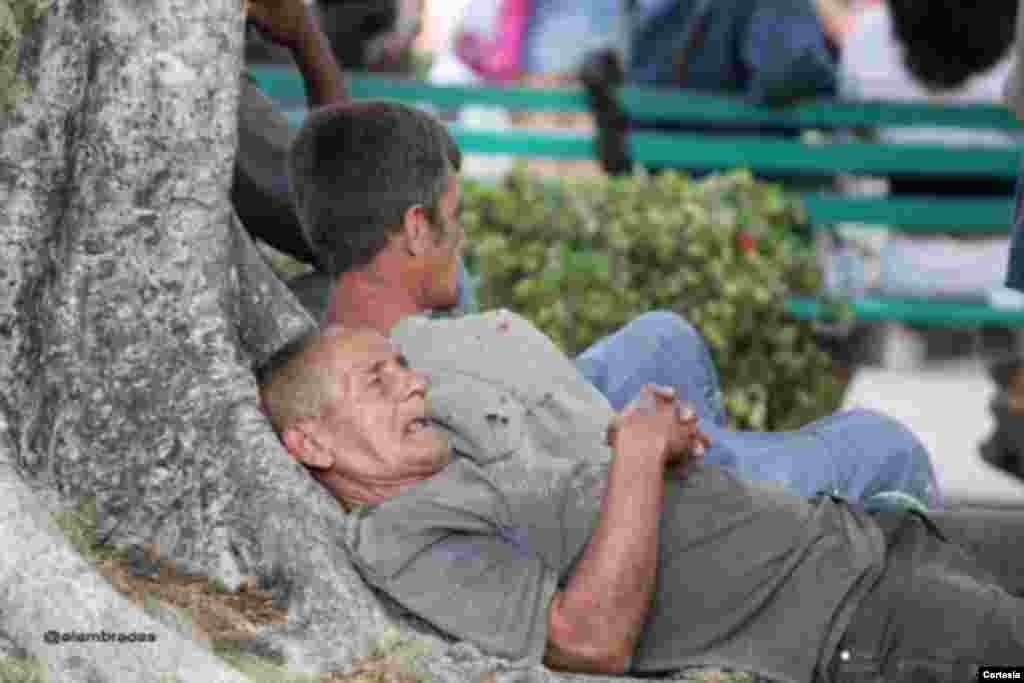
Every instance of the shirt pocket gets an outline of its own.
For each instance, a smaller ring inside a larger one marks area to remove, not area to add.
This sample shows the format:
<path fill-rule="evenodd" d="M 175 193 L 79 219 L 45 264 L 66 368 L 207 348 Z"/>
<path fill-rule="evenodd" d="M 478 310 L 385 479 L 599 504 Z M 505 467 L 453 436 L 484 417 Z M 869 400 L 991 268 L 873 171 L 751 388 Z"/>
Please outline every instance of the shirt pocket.
<path fill-rule="evenodd" d="M 445 428 L 450 437 L 452 447 L 465 456 L 482 465 L 494 462 L 518 451 L 523 441 L 524 408 L 519 400 L 499 387 L 470 376 L 445 374 L 439 381 L 432 382 L 428 395 L 431 418 Z"/>

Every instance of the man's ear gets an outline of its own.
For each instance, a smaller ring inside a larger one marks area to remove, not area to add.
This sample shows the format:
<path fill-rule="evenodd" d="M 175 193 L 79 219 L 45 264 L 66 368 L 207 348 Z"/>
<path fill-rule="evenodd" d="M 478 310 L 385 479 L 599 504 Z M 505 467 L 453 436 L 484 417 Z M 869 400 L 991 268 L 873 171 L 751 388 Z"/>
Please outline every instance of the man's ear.
<path fill-rule="evenodd" d="M 314 418 L 300 418 L 282 432 L 281 441 L 290 454 L 305 466 L 317 469 L 330 469 L 334 463 L 334 453 L 322 443 L 317 437 L 315 422 Z"/>
<path fill-rule="evenodd" d="M 433 234 L 433 229 L 427 216 L 426 209 L 421 205 L 415 205 L 408 208 L 403 215 L 403 221 L 401 237 L 403 246 L 410 255 L 421 256 L 427 253 L 431 247 L 436 246 Z"/>

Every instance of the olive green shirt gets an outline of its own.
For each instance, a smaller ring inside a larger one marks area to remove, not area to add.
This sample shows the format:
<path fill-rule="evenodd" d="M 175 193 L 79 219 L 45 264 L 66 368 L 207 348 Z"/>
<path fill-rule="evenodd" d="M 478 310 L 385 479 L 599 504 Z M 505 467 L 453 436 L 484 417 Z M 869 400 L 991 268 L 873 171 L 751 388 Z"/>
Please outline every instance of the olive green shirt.
<path fill-rule="evenodd" d="M 448 321 L 406 320 L 392 334 L 413 367 L 430 371 L 431 417 L 452 435 L 454 459 L 442 472 L 375 506 L 369 506 L 349 516 L 346 537 L 357 567 L 368 581 L 449 634 L 476 643 L 483 651 L 513 659 L 539 663 L 545 647 L 547 609 L 554 591 L 568 580 L 597 523 L 612 453 L 602 442 L 611 408 L 546 337 L 518 316 L 502 311 Z M 830 498 L 809 500 L 740 480 L 725 469 L 711 465 L 694 468 L 685 481 L 668 480 L 660 525 L 656 590 L 631 667 L 634 672 L 668 671 L 690 666 L 721 666 L 756 672 L 783 681 L 807 683 L 818 665 L 828 661 L 854 609 L 883 566 L 884 544 L 880 530 L 866 515 Z"/>

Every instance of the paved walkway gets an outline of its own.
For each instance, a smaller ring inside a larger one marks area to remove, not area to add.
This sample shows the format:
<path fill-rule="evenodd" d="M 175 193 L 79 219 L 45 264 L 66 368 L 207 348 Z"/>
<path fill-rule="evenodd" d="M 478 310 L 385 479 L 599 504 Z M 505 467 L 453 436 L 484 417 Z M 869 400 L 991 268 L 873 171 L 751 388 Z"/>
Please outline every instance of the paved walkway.
<path fill-rule="evenodd" d="M 917 433 L 931 452 L 939 481 L 948 502 L 955 503 L 1024 505 L 1024 484 L 985 463 L 978 453 L 978 444 L 990 434 L 993 422 L 987 407 L 995 389 L 982 363 L 976 360 L 957 360 L 931 364 L 920 370 L 904 371 L 870 368 L 858 370 L 849 388 L 844 406 L 876 409 L 901 420 Z"/>

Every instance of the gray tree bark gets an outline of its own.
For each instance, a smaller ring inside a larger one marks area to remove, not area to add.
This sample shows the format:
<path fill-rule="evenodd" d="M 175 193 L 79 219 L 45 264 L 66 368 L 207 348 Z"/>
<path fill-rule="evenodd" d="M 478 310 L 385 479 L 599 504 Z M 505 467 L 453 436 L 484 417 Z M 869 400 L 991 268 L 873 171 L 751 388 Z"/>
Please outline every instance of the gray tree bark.
<path fill-rule="evenodd" d="M 195 644 L 134 609 L 86 564 L 52 527 L 36 491 L 42 486 L 68 500 L 95 496 L 103 537 L 118 543 L 150 543 L 187 570 L 217 577 L 233 589 L 242 574 L 253 574 L 288 601 L 289 622 L 265 634 L 289 654 L 292 669 L 345 669 L 390 627 L 428 639 L 436 653 L 423 667 L 437 680 L 470 681 L 491 670 L 502 680 L 573 680 L 481 656 L 471 646 L 452 645 L 369 590 L 353 570 L 341 543 L 342 511 L 281 448 L 260 412 L 253 370 L 287 342 L 312 329 L 313 321 L 267 267 L 233 217 L 229 199 L 244 21 L 239 0 L 53 0 L 40 17 L 24 28 L 15 71 L 29 86 L 12 111 L 0 115 L 0 540 L 0 633 L 44 662 L 51 681 L 153 681 L 170 672 L 180 683 L 241 680 Z M 43 633 L 49 630 L 156 632 L 156 643 L 116 647 L 102 642 L 47 645 Z"/>
<path fill-rule="evenodd" d="M 66 544 L 46 530 L 25 483 L 46 484 L 69 498 L 96 496 L 103 533 L 118 542 L 150 542 L 187 569 L 219 577 L 232 587 L 241 573 L 258 574 L 281 590 L 293 587 L 291 628 L 339 664 L 366 650 L 370 641 L 389 621 L 377 601 L 353 574 L 336 535 L 341 513 L 285 455 L 259 413 L 252 367 L 283 342 L 313 325 L 265 268 L 239 268 L 257 258 L 232 224 L 228 195 L 234 146 L 243 18 L 238 0 L 136 2 L 132 0 L 57 0 L 25 30 L 18 52 L 17 72 L 29 90 L 0 121 L 0 471 L 4 552 L 0 564 L 2 631 L 47 663 L 53 679 L 81 681 L 83 666 L 109 681 L 154 680 L 154 671 L 176 672 L 181 680 L 231 680 L 192 671 L 194 647 L 177 654 L 169 642 L 115 648 L 101 643 L 54 647 L 42 642 L 45 630 L 152 630 L 97 578 L 89 577 Z M 328 633 L 319 644 L 308 622 Z"/>

